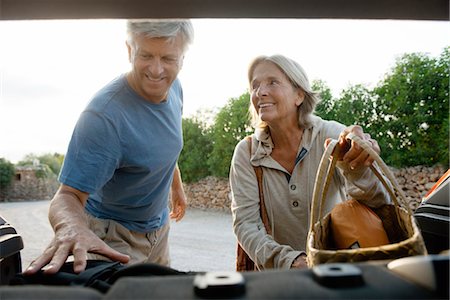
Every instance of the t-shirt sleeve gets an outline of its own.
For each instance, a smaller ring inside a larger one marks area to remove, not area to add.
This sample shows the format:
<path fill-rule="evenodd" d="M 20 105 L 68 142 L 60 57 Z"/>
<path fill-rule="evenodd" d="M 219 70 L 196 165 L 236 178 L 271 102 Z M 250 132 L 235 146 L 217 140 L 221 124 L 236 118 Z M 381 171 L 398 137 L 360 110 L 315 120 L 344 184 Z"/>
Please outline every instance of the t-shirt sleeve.
<path fill-rule="evenodd" d="M 84 192 L 93 193 L 106 184 L 112 177 L 119 165 L 121 154 L 120 142 L 116 128 L 111 120 L 101 114 L 90 111 L 84 111 L 81 115 L 76 125 L 66 154 L 61 172 L 59 177 L 59 181 L 64 184 Z"/>

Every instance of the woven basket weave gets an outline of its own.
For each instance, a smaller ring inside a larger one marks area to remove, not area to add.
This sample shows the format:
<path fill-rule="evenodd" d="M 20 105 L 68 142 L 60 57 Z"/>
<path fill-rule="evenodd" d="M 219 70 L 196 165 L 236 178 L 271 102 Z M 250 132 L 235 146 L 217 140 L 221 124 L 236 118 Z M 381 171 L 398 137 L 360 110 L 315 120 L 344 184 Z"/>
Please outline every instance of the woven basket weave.
<path fill-rule="evenodd" d="M 373 164 L 371 169 L 387 190 L 393 203 L 384 205 L 379 208 L 373 209 L 381 219 L 389 238 L 390 244 L 380 246 L 354 249 L 334 249 L 329 227 L 330 213 L 323 215 L 323 209 L 329 185 L 335 169 L 337 160 L 336 147 L 337 141 L 333 140 L 328 146 L 320 162 L 313 194 L 310 225 L 307 242 L 307 260 L 310 267 L 320 264 L 338 262 L 356 262 L 372 260 L 387 260 L 410 256 L 427 254 L 423 238 L 403 193 L 392 173 L 376 152 L 358 137 L 351 134 L 347 137 L 355 142 L 370 154 L 385 176 L 384 178 Z M 386 177 L 390 183 L 386 182 Z"/>

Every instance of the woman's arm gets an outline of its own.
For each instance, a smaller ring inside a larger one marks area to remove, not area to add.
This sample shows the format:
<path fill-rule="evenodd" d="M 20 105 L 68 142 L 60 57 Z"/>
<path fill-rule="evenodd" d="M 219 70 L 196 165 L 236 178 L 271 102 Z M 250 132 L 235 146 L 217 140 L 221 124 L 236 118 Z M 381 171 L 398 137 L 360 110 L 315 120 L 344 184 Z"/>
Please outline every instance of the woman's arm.
<path fill-rule="evenodd" d="M 230 175 L 230 184 L 232 195 L 232 200 L 231 209 L 233 217 L 233 228 L 239 242 L 244 249 L 255 263 L 259 269 L 274 268 L 280 268 L 289 269 L 297 256 L 302 252 L 293 250 L 291 246 L 278 244 L 266 231 L 260 216 L 259 205 L 259 197 L 257 179 L 253 167 L 250 162 L 250 158 L 248 142 L 243 139 L 236 147 L 231 164 Z"/>

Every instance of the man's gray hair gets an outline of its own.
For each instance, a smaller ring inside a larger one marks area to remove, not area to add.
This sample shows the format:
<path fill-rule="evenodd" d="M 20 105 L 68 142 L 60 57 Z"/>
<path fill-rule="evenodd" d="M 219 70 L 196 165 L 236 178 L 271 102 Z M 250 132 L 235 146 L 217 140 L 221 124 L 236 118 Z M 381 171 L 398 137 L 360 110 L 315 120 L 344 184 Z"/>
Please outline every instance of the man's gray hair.
<path fill-rule="evenodd" d="M 194 29 L 192 24 L 190 20 L 184 19 L 166 20 L 146 19 L 144 20 L 127 20 L 127 33 L 128 37 L 127 41 L 130 46 L 134 47 L 134 36 L 139 35 L 143 35 L 150 38 L 167 38 L 171 39 L 176 37 L 180 33 L 183 40 L 183 50 L 186 51 L 188 47 L 188 45 L 192 44 L 194 37 Z"/>
<path fill-rule="evenodd" d="M 268 61 L 276 65 L 288 78 L 293 86 L 300 89 L 304 92 L 305 96 L 303 103 L 298 108 L 298 123 L 301 128 L 308 128 L 311 123 L 311 116 L 314 111 L 317 104 L 320 100 L 318 93 L 312 90 L 306 73 L 299 63 L 285 56 L 277 54 L 278 55 L 266 56 L 257 56 L 250 64 L 248 70 L 248 81 L 250 85 L 253 75 L 255 69 L 261 62 Z M 260 119 L 251 102 L 250 105 L 250 109 L 252 117 L 252 126 L 263 128 L 268 126 Z"/>

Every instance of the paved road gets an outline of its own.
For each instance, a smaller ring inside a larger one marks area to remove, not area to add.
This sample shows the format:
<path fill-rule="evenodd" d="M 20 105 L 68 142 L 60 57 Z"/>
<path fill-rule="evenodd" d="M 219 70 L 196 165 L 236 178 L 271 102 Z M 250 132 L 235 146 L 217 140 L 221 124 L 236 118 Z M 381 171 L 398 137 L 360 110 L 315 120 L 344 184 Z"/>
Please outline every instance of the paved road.
<path fill-rule="evenodd" d="M 234 271 L 235 263 L 236 241 L 232 232 L 231 215 L 227 213 L 205 211 L 194 209 L 189 209 L 182 221 L 177 223 L 172 220 L 170 236 L 172 267 L 183 271 Z M 24 248 L 21 252 L 23 268 L 28 266 L 32 259 L 39 255 L 51 239 L 53 234 L 47 218 L 49 201 L 35 201 L 31 202 L 22 202 L 0 203 L 0 215 L 16 228 L 17 233 L 21 234 L 24 244 Z"/>

